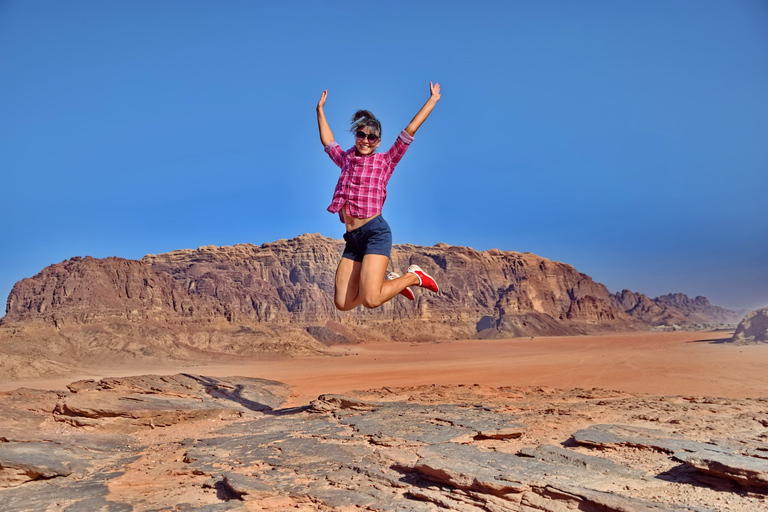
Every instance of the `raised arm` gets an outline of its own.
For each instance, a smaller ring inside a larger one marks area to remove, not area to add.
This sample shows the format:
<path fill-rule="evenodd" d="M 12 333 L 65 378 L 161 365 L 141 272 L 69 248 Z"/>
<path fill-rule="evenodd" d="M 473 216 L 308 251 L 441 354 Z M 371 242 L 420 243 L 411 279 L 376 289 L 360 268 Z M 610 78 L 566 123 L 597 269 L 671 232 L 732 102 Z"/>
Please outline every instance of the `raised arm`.
<path fill-rule="evenodd" d="M 434 107 L 441 97 L 440 92 L 440 85 L 437 83 L 434 84 L 430 81 L 430 97 L 427 101 L 408 125 L 405 130 L 409 135 L 413 136 L 430 114 Z"/>
<path fill-rule="evenodd" d="M 318 103 L 317 108 L 317 116 L 320 138 L 323 146 L 327 146 L 329 143 L 334 141 L 334 136 L 326 119 L 324 112 L 324 107 L 327 97 L 327 90 L 324 90 Z"/>

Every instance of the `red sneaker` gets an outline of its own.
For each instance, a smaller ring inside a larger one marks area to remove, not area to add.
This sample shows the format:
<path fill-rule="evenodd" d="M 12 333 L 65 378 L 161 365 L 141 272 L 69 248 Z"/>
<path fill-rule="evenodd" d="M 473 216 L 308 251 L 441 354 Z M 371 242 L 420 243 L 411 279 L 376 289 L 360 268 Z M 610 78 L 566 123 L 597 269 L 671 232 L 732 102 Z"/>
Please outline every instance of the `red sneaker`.
<path fill-rule="evenodd" d="M 412 290 L 408 287 L 404 288 L 399 294 L 404 296 L 410 300 L 415 300 L 415 296 Z M 400 277 L 400 275 L 394 272 L 388 272 L 387 277 L 386 275 L 387 280 L 392 280 L 396 279 Z"/>
<path fill-rule="evenodd" d="M 427 274 L 417 265 L 412 265 L 408 268 L 407 272 L 415 274 L 419 279 L 419 286 L 423 287 L 431 291 L 435 292 L 439 292 L 439 288 L 435 280 L 431 276 Z"/>

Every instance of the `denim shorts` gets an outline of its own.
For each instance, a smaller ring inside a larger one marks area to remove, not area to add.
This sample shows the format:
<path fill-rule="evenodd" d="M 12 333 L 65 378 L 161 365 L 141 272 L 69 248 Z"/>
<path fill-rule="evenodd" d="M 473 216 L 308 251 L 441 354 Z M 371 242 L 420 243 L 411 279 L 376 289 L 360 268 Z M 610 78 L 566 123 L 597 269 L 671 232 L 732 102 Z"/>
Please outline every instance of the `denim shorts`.
<path fill-rule="evenodd" d="M 367 223 L 351 231 L 346 232 L 343 236 L 346 244 L 342 257 L 359 262 L 363 262 L 363 257 L 367 254 L 377 254 L 391 257 L 392 237 L 391 231 L 388 224 L 380 214 Z"/>

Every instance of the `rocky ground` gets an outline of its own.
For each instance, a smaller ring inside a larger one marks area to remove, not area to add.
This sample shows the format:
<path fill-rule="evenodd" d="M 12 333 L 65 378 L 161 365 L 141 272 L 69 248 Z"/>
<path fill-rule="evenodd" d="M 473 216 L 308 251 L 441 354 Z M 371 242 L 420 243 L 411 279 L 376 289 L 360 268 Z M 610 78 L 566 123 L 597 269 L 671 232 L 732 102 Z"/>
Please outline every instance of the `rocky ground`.
<path fill-rule="evenodd" d="M 4 511 L 329 510 L 584 511 L 768 511 L 768 398 L 734 399 L 697 396 L 656 396 L 598 389 L 561 389 L 534 387 L 430 386 L 386 388 L 319 397 L 308 405 L 297 400 L 288 386 L 274 381 L 241 377 L 219 378 L 182 374 L 171 376 L 145 376 L 74 382 L 67 391 L 18 390 L 0 395 L 0 500 Z"/>

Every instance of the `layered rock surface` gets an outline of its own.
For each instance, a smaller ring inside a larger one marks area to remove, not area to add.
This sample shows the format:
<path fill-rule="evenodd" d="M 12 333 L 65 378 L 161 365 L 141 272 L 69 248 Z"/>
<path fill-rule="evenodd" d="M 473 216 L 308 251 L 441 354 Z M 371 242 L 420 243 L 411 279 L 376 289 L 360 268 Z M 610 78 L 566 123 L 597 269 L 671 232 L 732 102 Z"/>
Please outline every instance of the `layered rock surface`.
<path fill-rule="evenodd" d="M 768 443 L 763 422 L 766 399 L 730 399 L 642 395 L 593 389 L 487 388 L 476 386 L 431 386 L 371 390 L 344 395 L 322 395 L 309 406 L 292 406 L 287 386 L 263 379 L 221 378 L 184 374 L 172 376 L 144 376 L 72 383 L 68 392 L 20 390 L 0 395 L 0 499 L 5 510 L 44 511 L 55 509 L 119 511 L 151 510 L 308 510 L 560 512 L 564 510 L 742 512 L 764 509 L 768 493 Z"/>
<path fill-rule="evenodd" d="M 568 265 L 527 253 L 476 250 L 442 244 L 431 247 L 399 245 L 393 249 L 393 268 L 399 272 L 416 263 L 441 282 L 441 293 L 434 294 L 417 289 L 414 303 L 399 296 L 379 308 L 345 313 L 337 312 L 332 303 L 334 275 L 344 242 L 316 235 L 304 235 L 259 246 L 242 244 L 231 247 L 210 246 L 145 257 L 141 260 L 76 258 L 48 267 L 34 277 L 17 282 L 8 299 L 6 315 L 0 322 L 0 352 L 26 358 L 46 358 L 65 363 L 97 364 L 126 357 L 191 359 L 208 355 L 252 355 L 269 353 L 295 355 L 321 354 L 326 343 L 351 343 L 376 340 L 423 340 L 579 334 L 590 331 L 642 329 L 657 321 L 691 323 L 714 311 L 712 318 L 725 318 L 701 297 L 688 301 L 681 295 L 658 302 L 630 292 L 612 296 L 605 287 Z M 679 308 L 696 305 L 696 318 Z M 663 313 L 646 311 L 646 302 Z"/>

